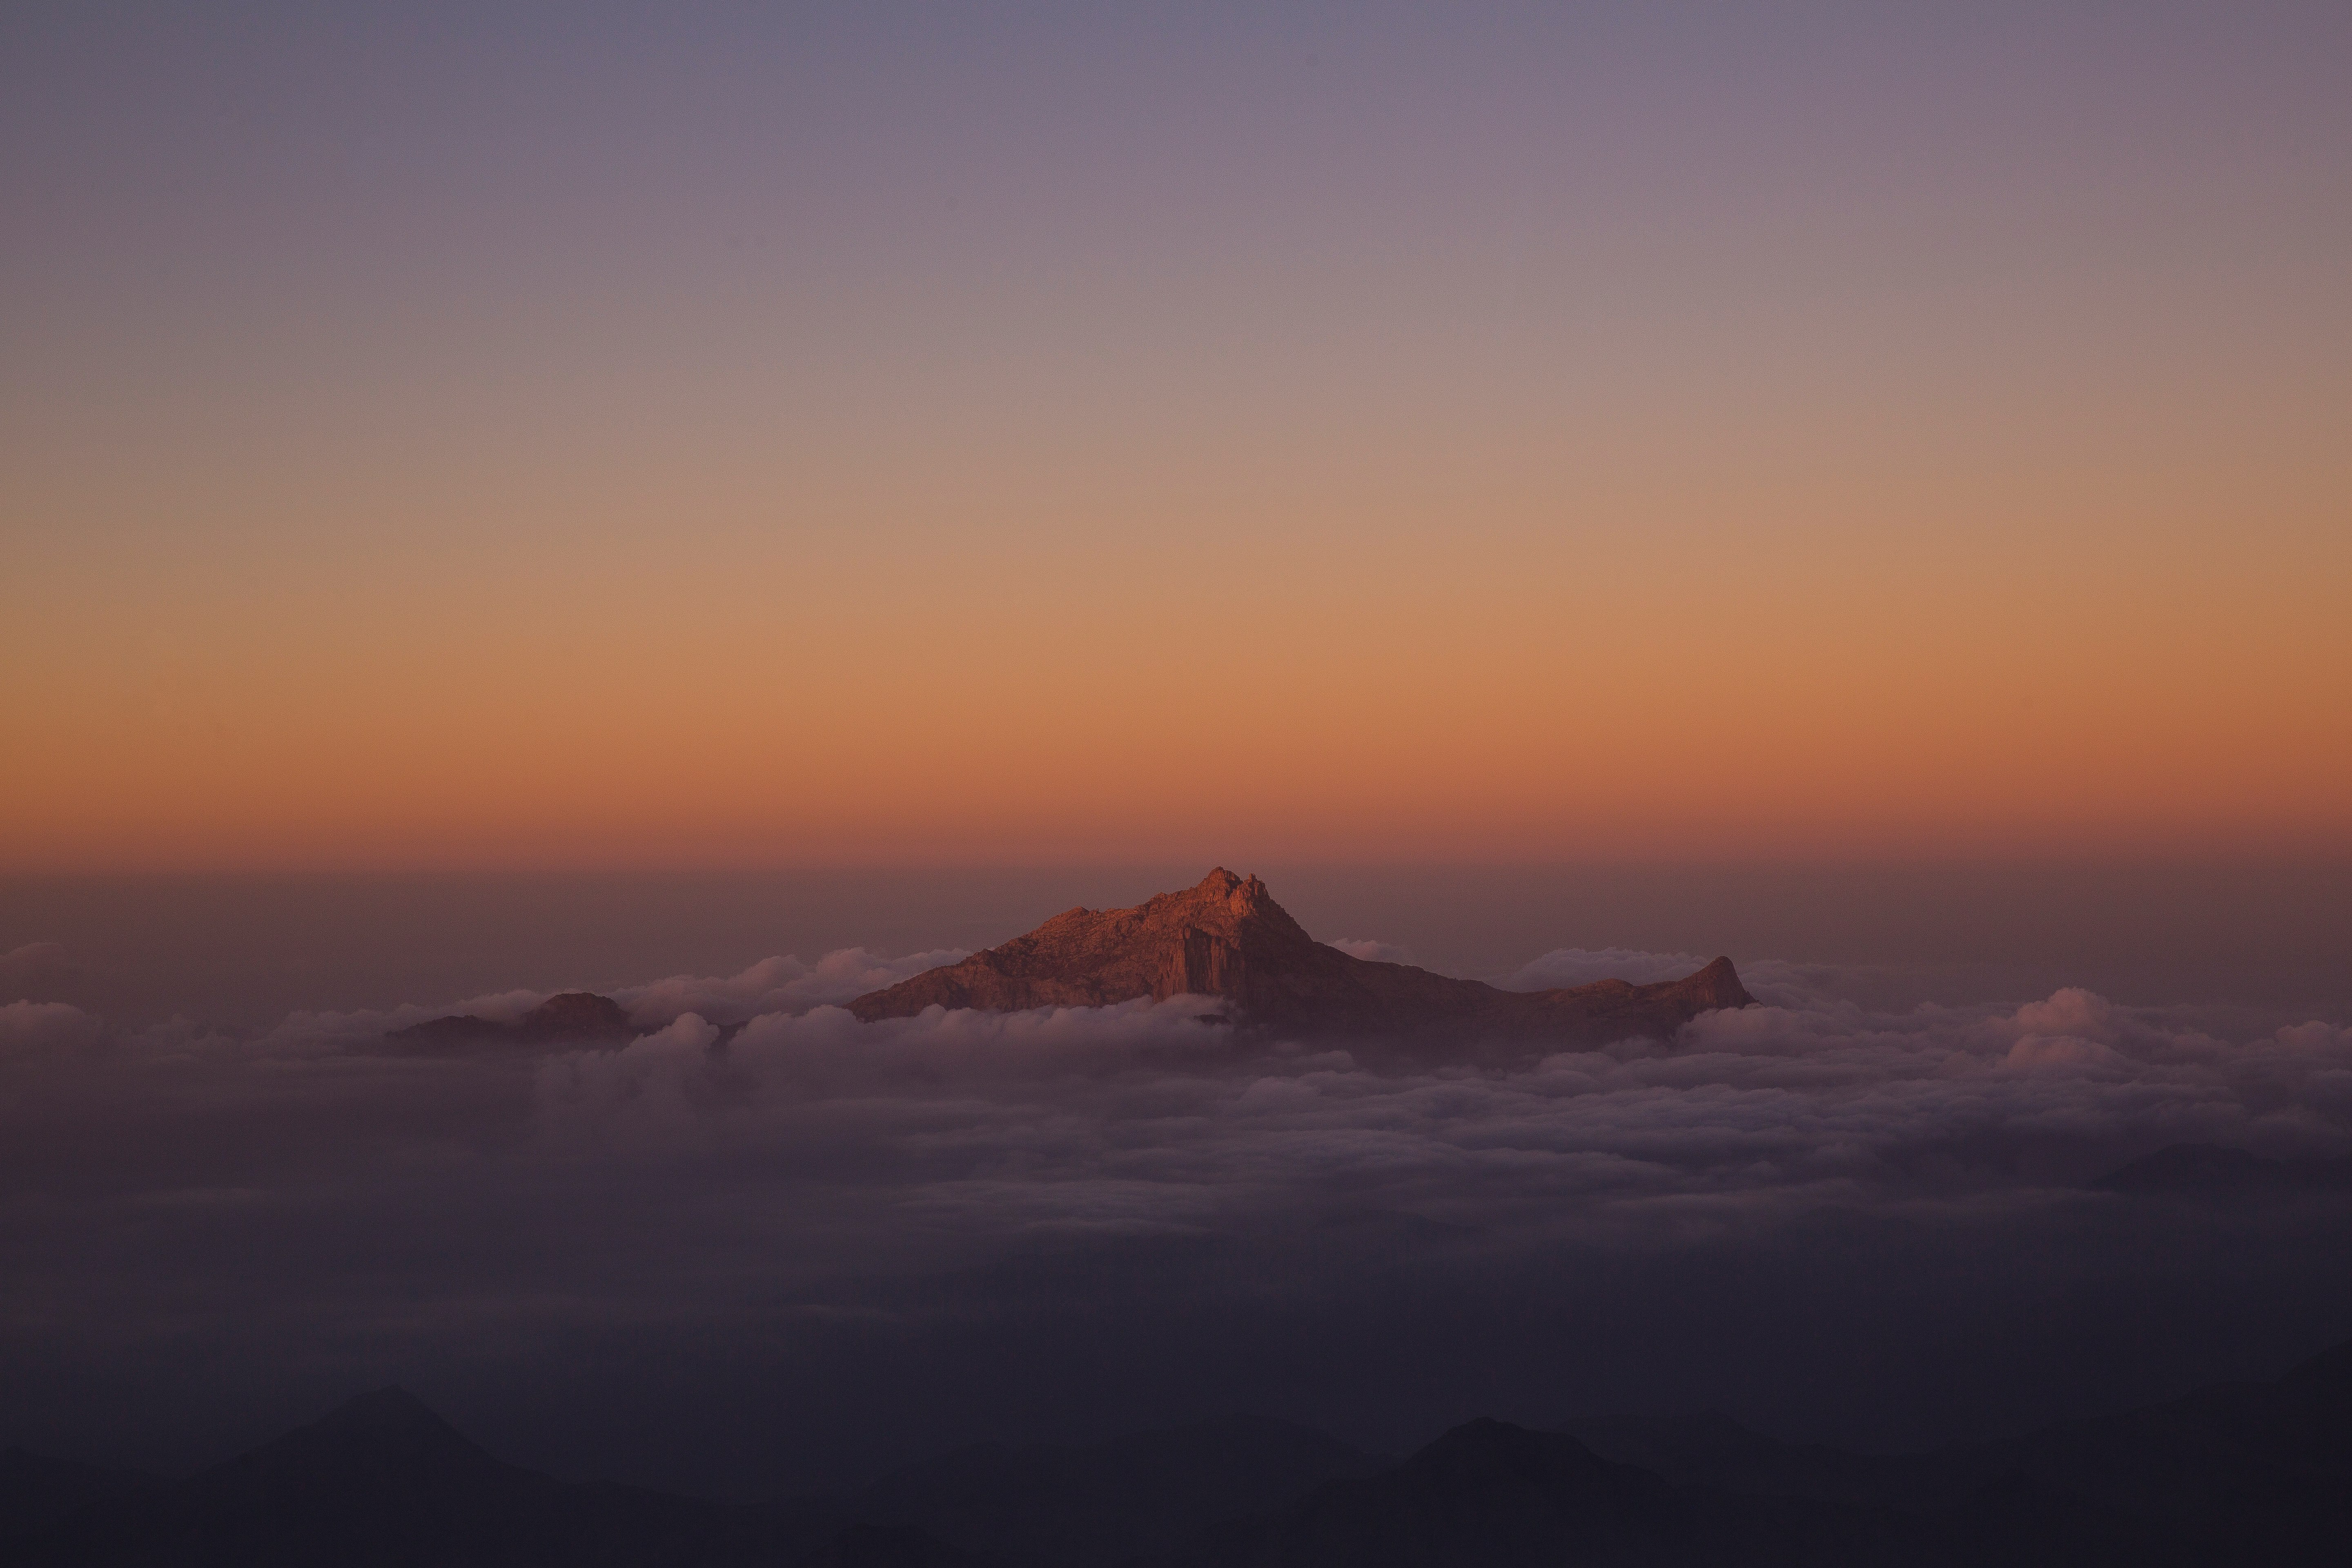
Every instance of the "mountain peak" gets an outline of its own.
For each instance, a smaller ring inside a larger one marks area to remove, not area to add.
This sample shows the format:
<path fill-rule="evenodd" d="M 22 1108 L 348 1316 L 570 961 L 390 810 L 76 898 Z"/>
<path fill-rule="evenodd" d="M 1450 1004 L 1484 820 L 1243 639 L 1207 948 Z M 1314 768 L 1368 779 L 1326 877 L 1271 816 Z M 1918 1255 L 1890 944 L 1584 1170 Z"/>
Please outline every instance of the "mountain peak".
<path fill-rule="evenodd" d="M 1246 1022 L 1291 1031 L 1381 1037 L 1445 1031 L 1465 1040 L 1513 1036 L 1566 1045 L 1642 1036 L 1666 1037 L 1702 1011 L 1751 1003 L 1729 960 L 1721 958 L 1682 981 L 1643 986 L 1614 979 L 1574 989 L 1517 994 L 1400 964 L 1360 960 L 1314 940 L 1274 899 L 1263 880 L 1217 866 L 1191 888 L 1160 894 L 1127 910 L 1068 910 L 1019 938 L 852 1001 L 849 1010 L 865 1021 L 913 1016 L 931 1007 L 995 1011 L 1095 1006 L 1191 994 L 1227 1001 Z"/>
<path fill-rule="evenodd" d="M 1537 1431 L 1493 1417 L 1480 1416 L 1446 1431 L 1407 1459 L 1407 1465 L 1427 1469 L 1469 1467 L 1568 1463 L 1599 1468 L 1602 1463 L 1581 1441 L 1564 1434 Z"/>
<path fill-rule="evenodd" d="M 422 1401 L 394 1384 L 353 1396 L 319 1420 L 280 1440 L 280 1445 L 315 1450 L 421 1455 L 430 1453 L 467 1460 L 487 1460 L 475 1445 Z"/>
<path fill-rule="evenodd" d="M 1262 941 L 1286 947 L 1312 946 L 1312 938 L 1271 896 L 1265 883 L 1255 875 L 1241 877 L 1220 866 L 1188 890 L 1155 895 L 1137 910 L 1160 922 L 1181 921 L 1238 939 L 1244 930 L 1254 930 Z"/>
<path fill-rule="evenodd" d="M 205 1474 L 224 1479 L 273 1476 L 341 1477 L 421 1473 L 461 1474 L 498 1468 L 498 1463 L 415 1396 L 396 1386 L 387 1386 L 352 1397 L 319 1419 L 225 1463 Z"/>
<path fill-rule="evenodd" d="M 342 1430 L 379 1430 L 446 1426 L 446 1423 L 420 1400 L 397 1385 L 388 1385 L 351 1397 L 314 1425 L 318 1429 Z"/>
<path fill-rule="evenodd" d="M 1212 869 L 1194 889 L 1195 892 L 1208 892 L 1235 900 L 1254 903 L 1265 900 L 1265 885 L 1254 873 L 1244 878 L 1221 867 Z"/>

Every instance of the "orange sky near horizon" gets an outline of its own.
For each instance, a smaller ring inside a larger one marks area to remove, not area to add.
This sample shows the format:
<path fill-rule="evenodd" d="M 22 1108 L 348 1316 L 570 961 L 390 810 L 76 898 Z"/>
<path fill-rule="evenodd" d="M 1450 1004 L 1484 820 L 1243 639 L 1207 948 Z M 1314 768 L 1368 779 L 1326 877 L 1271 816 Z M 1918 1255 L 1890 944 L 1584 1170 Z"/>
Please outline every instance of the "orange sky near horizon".
<path fill-rule="evenodd" d="M 178 561 L 29 606 L 8 627 L 10 668 L 33 675 L 8 722 L 25 744 L 0 787 L 12 868 L 814 863 L 1271 855 L 1339 859 L 2335 852 L 2352 847 L 2352 683 L 2336 594 L 2352 568 L 2340 542 L 2214 566 L 2198 539 L 2080 525 L 2063 501 L 1996 531 L 1839 527 L 1875 510 L 1857 497 L 1833 522 L 1750 532 L 1661 519 L 1647 528 L 1578 528 L 1575 486 L 1547 499 L 1346 506 L 1320 527 L 1283 508 L 1195 527 L 1181 505 L 1149 522 L 1003 547 L 1008 528 L 923 553 L 884 529 L 803 557 L 788 520 L 713 547 L 619 528 L 562 560 L 521 551 L 446 579 L 399 559 Z"/>
<path fill-rule="evenodd" d="M 10 170 L 47 226 L 0 261 L 17 316 L 0 379 L 7 616 L 0 618 L 0 870 L 1309 860 L 2352 855 L 2352 307 L 2347 117 L 2318 47 L 2286 31 L 2223 59 L 2166 37 L 2042 41 L 2119 75 L 2039 79 L 1881 38 L 1868 61 L 1786 58 L 1727 76 L 1671 38 L 1601 41 L 1643 62 L 1659 100 L 1561 94 L 1593 40 L 1355 36 L 1317 44 L 1315 76 L 1259 80 L 1203 42 L 1191 78 L 1148 52 L 1032 82 L 1025 56 L 925 62 L 856 37 L 824 43 L 824 81 L 866 69 L 895 121 L 851 92 L 813 110 L 778 86 L 807 61 L 737 45 L 675 66 L 740 120 L 640 102 L 625 71 L 557 112 L 569 142 L 492 96 L 428 126 L 403 96 L 306 95 L 262 141 L 230 143 L 159 88 L 107 142 L 53 138 Z M 9 114 L 93 115 L 132 89 L 58 68 Z M 285 148 L 405 136 L 415 145 L 367 172 L 275 164 Z M 339 55 L 223 58 L 221 80 L 332 79 Z M 2149 108 L 2180 57 L 2221 85 Z M 994 118 L 925 120 L 944 82 Z M 448 88 L 439 56 L 393 69 Z"/>

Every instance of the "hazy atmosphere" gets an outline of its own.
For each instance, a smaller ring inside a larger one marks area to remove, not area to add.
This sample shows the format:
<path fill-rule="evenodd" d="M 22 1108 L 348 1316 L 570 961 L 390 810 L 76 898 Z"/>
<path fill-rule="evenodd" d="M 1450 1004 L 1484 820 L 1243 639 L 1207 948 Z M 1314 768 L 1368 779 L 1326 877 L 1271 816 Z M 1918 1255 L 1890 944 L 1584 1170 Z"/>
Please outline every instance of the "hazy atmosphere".
<path fill-rule="evenodd" d="M 1683 974 L 1724 938 L 1764 1007 L 1704 1016 L 1676 1039 L 1543 1056 L 1513 1069 L 1358 1064 L 1343 1041 L 1237 1043 L 1188 1002 L 861 1025 L 837 1005 L 1076 902 L 1138 900 L 1175 871 L 12 883 L 10 919 L 69 931 L 89 947 L 21 945 L 1 961 L 15 997 L 5 1010 L 13 1436 L 168 1468 L 210 1458 L 361 1387 L 397 1379 L 526 1463 L 741 1496 L 853 1479 L 971 1438 L 1097 1436 L 1247 1407 L 1399 1451 L 1458 1418 L 1720 1408 L 1780 1435 L 1893 1447 L 1981 1436 L 2248 1374 L 2352 1332 L 2340 1201 L 2245 1215 L 2091 1190 L 2105 1173 L 2169 1143 L 2217 1142 L 2283 1158 L 2338 1153 L 2352 1139 L 2342 876 L 1995 868 L 1871 872 L 1295 872 L 1316 935 L 1522 988 Z M 570 985 L 594 985 L 625 1006 L 642 1038 L 520 1058 L 416 1060 L 384 1047 L 386 1030 L 456 1011 L 511 1017 Z M 2051 921 L 2105 932 L 2053 957 Z M 210 1005 L 161 1016 L 150 998 L 177 993 Z"/>
<path fill-rule="evenodd" d="M 11 541 L 4 863 L 22 869 L 1433 859 L 2352 852 L 2352 668 L 2337 628 L 2352 554 L 2341 432 L 2352 416 L 2352 122 L 2342 92 L 2352 21 L 2335 5 L 1847 6 L 1756 6 L 609 7 L 12 7 L 0 27 L 0 198 L 21 218 L 0 250 L 0 523 Z"/>
<path fill-rule="evenodd" d="M 1509 1568 L 1559 1563 L 2337 1563 L 2352 1538 L 2352 10 L 2341 5 L 11 5 L 0 29 L 0 1557 L 34 1565 L 724 1564 L 752 1568 Z"/>

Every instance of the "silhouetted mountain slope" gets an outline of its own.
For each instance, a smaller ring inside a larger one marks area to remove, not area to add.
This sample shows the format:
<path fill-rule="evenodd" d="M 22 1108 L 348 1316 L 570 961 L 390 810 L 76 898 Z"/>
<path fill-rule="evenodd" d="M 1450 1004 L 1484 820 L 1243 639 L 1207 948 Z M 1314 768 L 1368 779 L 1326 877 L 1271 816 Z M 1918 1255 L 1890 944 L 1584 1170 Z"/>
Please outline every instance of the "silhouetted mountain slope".
<path fill-rule="evenodd" d="M 2092 1184 L 2097 1189 L 2125 1194 L 2212 1197 L 2260 1196 L 2304 1193 L 2352 1194 L 2352 1158 L 2274 1160 L 2241 1150 L 2209 1144 L 2173 1144 L 2126 1164 Z"/>
<path fill-rule="evenodd" d="M 1574 988 L 1521 994 L 1400 964 L 1361 960 L 1315 941 L 1270 897 L 1262 882 L 1218 868 L 1191 889 L 1160 895 L 1130 910 L 1069 910 L 1022 937 L 852 1001 L 850 1010 L 864 1020 L 913 1016 L 932 1005 L 1005 1011 L 1050 1006 L 1096 1006 L 1140 998 L 1195 994 L 1229 1000 L 1244 1021 L 1293 1031 L 1393 1036 L 1442 1028 L 1463 1035 L 1590 1044 L 1638 1036 L 1665 1038 L 1703 1011 L 1751 1005 L 1729 960 L 1719 958 L 1684 980 L 1642 986 L 1613 979 Z"/>
<path fill-rule="evenodd" d="M 849 1521 L 825 1508 L 762 1509 L 703 1501 L 608 1484 L 572 1485 L 490 1458 L 411 1396 L 387 1388 L 353 1400 L 323 1419 L 191 1479 L 134 1500 L 89 1502 L 23 1549 L 23 1563 L 144 1568 L 407 1568 L 411 1565 L 796 1565 L 824 1550 Z"/>
<path fill-rule="evenodd" d="M 14 1556 L 8 1546 L 53 1529 L 81 1509 L 89 1505 L 132 1506 L 161 1492 L 169 1485 L 161 1477 L 33 1455 L 14 1447 L 0 1454 L 0 1552 Z"/>
<path fill-rule="evenodd" d="M 1933 1525 L 1939 1550 L 1960 1561 L 2338 1563 L 2352 1560 L 2352 1343 L 2302 1364 L 2275 1382 L 2213 1386 L 2158 1405 L 2044 1428 L 2020 1437 L 1908 1455 L 1859 1456 L 1821 1447 L 1780 1444 L 1715 1415 L 1664 1420 L 1612 1416 L 1565 1424 L 1610 1458 L 1643 1465 L 1682 1485 L 1900 1510 Z"/>
<path fill-rule="evenodd" d="M 2117 1415 L 2062 1424 L 2013 1441 L 1953 1451 L 1955 1463 L 2016 1474 L 2049 1492 L 2072 1496 L 2155 1526 L 2171 1552 L 2192 1548 L 2180 1561 L 2221 1561 L 2203 1552 L 2231 1552 L 2242 1561 L 2352 1562 L 2352 1344 L 2305 1363 L 2274 1383 L 2216 1385 L 2167 1403 Z"/>
<path fill-rule="evenodd" d="M 553 994 L 513 1023 L 502 1023 L 471 1015 L 446 1016 L 387 1033 L 385 1040 L 402 1051 L 421 1055 L 450 1054 L 489 1048 L 526 1048 L 569 1044 L 626 1041 L 637 1032 L 624 1010 L 613 999 L 591 993 L 576 992 Z"/>
<path fill-rule="evenodd" d="M 1724 1415 L 1709 1414 L 1664 1417 L 1623 1415 L 1571 1419 L 1559 1426 L 1606 1458 L 1652 1470 L 1680 1485 L 1713 1487 L 1741 1493 L 1795 1497 L 1859 1505 L 1946 1506 L 1967 1495 L 1968 1487 L 1955 1492 L 1948 1480 L 1915 1483 L 1908 1472 L 1913 1466 L 1933 1471 L 1934 1462 L 1922 1457 L 1860 1455 L 1824 1446 L 1785 1443 L 1753 1431 Z"/>
<path fill-rule="evenodd" d="M 1311 1429 L 1261 1417 L 1235 1416 L 1083 1447 L 978 1445 L 894 1472 L 854 1500 L 861 1518 L 918 1527 L 945 1542 L 1001 1552 L 1037 1563 L 1082 1568 L 1166 1555 L 1202 1530 L 1222 1520 L 1286 1506 L 1326 1480 L 1373 1473 L 1385 1463 Z"/>
<path fill-rule="evenodd" d="M 898 1471 L 856 1495 L 775 1508 L 725 1504 L 608 1484 L 569 1484 L 490 1458 L 409 1396 L 388 1388 L 189 1480 L 170 1484 L 11 1453 L 0 1465 L 0 1496 L 17 1500 L 5 1561 L 29 1568 L 425 1568 L 551 1564 L 715 1568 L 1498 1568 L 1541 1564 L 1904 1564 L 1907 1568 L 2233 1564 L 2337 1568 L 2352 1557 L 2352 1343 L 2265 1383 L 2221 1385 L 2137 1411 L 2053 1426 L 2015 1439 L 1883 1458 L 1777 1443 L 1717 1415 L 1664 1421 L 1622 1417 L 1580 1424 L 1594 1443 L 1485 1419 L 1454 1429 L 1397 1466 L 1383 1466 L 1322 1435 L 1279 1422 L 1237 1418 L 1082 1447 L 975 1447 Z"/>
<path fill-rule="evenodd" d="M 1010 1560 L 988 1552 L 972 1551 L 947 1544 L 919 1531 L 860 1523 L 846 1530 L 811 1554 L 796 1560 L 793 1568 L 1022 1568 Z"/>
<path fill-rule="evenodd" d="M 1191 1563 L 1273 1568 L 1550 1568 L 1557 1564 L 1808 1563 L 1901 1562 L 1906 1543 L 1899 1521 L 1828 1505 L 1676 1488 L 1654 1473 L 1602 1459 L 1572 1437 L 1483 1419 L 1452 1430 L 1394 1469 L 1370 1478 L 1329 1483 L 1288 1510 L 1216 1530 L 1193 1545 Z"/>

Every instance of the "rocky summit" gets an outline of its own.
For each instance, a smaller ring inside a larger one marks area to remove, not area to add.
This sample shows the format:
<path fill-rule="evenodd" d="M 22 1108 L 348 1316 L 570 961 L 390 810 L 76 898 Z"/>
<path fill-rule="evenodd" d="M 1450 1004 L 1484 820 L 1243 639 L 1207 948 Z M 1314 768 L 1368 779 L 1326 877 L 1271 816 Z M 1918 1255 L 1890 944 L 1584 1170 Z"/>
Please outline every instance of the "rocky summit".
<path fill-rule="evenodd" d="M 1720 957 L 1683 980 L 1643 985 L 1611 979 L 1573 988 L 1517 993 L 1402 964 L 1360 959 L 1314 940 L 1270 896 L 1263 881 L 1217 868 L 1192 889 L 1158 895 L 1133 909 L 1067 910 L 1013 941 L 855 999 L 849 1009 L 864 1021 L 914 1016 L 933 1005 L 997 1011 L 1094 1005 L 1190 994 L 1223 999 L 1239 1022 L 1293 1032 L 1397 1036 L 1433 1032 L 1587 1046 L 1636 1036 L 1666 1038 L 1702 1012 L 1752 1005 L 1729 959 Z"/>

